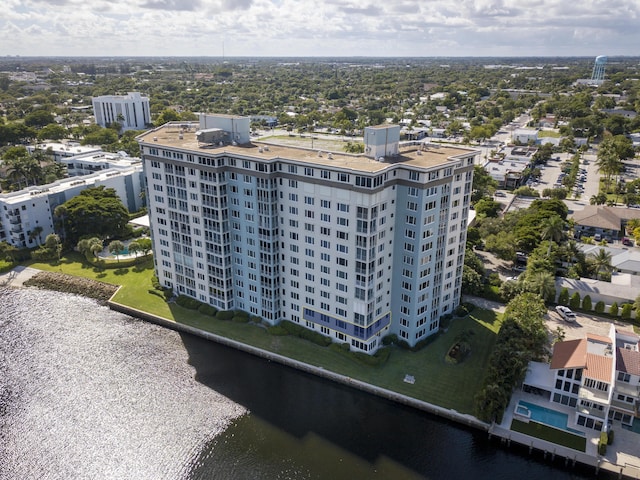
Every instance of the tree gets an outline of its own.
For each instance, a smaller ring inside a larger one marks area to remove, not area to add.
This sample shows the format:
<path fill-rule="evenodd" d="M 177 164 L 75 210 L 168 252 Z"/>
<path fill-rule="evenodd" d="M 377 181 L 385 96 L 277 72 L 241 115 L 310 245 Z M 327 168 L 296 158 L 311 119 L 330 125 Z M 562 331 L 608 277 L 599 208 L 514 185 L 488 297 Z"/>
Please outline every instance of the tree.
<path fill-rule="evenodd" d="M 580 306 L 581 301 L 579 292 L 574 292 L 574 293 L 571 297 L 569 302 L 569 306 L 573 309 L 578 309 Z"/>
<path fill-rule="evenodd" d="M 62 250 L 62 244 L 60 238 L 57 234 L 49 234 L 45 239 L 45 248 L 52 252 L 59 262 L 61 256 Z"/>
<path fill-rule="evenodd" d="M 497 217 L 502 207 L 500 203 L 492 199 L 486 198 L 481 198 L 474 206 L 477 214 L 481 217 Z"/>
<path fill-rule="evenodd" d="M 567 288 L 563 287 L 560 292 L 557 300 L 558 304 L 563 305 L 568 305 L 569 299 L 569 293 Z"/>
<path fill-rule="evenodd" d="M 596 278 L 599 280 L 602 274 L 610 274 L 614 269 L 611 263 L 612 259 L 612 254 L 608 252 L 602 248 L 597 251 L 599 252 L 589 255 L 588 260 L 594 269 L 595 270 Z"/>
<path fill-rule="evenodd" d="M 53 123 L 43 127 L 43 128 L 38 131 L 37 135 L 38 141 L 51 140 L 59 140 L 67 137 L 68 132 L 66 128 L 57 124 Z"/>
<path fill-rule="evenodd" d="M 28 237 L 30 242 L 34 240 L 34 239 L 38 239 L 38 245 L 39 247 L 42 242 L 41 237 L 41 235 L 43 231 L 43 227 L 41 226 L 36 226 L 29 232 L 29 236 Z"/>
<path fill-rule="evenodd" d="M 49 112 L 44 110 L 36 110 L 28 114 L 24 118 L 24 125 L 31 127 L 40 128 L 50 124 L 54 123 L 53 115 Z"/>
<path fill-rule="evenodd" d="M 116 256 L 116 259 L 119 264 L 119 255 L 124 251 L 125 247 L 125 246 L 122 241 L 116 240 L 113 241 L 108 244 L 108 251 L 112 254 Z"/>
<path fill-rule="evenodd" d="M 138 253 L 142 250 L 142 249 L 139 242 L 137 241 L 131 241 L 128 246 L 128 250 L 130 254 L 132 254 L 137 258 Z"/>
<path fill-rule="evenodd" d="M 541 232 L 541 240 L 549 240 L 549 245 L 548 249 L 547 256 L 549 256 L 551 251 L 551 242 L 559 243 L 562 239 L 564 235 L 564 221 L 558 215 L 554 215 L 547 218 L 542 225 Z"/>
<path fill-rule="evenodd" d="M 588 312 L 590 312 L 592 309 L 592 301 L 590 295 L 586 294 L 582 301 L 582 309 Z"/>
<path fill-rule="evenodd" d="M 490 176 L 488 172 L 482 167 L 478 165 L 474 165 L 474 172 L 472 188 L 471 202 L 474 203 L 484 197 L 491 196 L 493 195 L 498 186 L 498 182 Z"/>
<path fill-rule="evenodd" d="M 149 237 L 144 237 L 139 239 L 138 238 L 137 242 L 140 246 L 140 248 L 144 256 L 146 256 L 151 252 L 152 248 L 152 241 Z"/>
<path fill-rule="evenodd" d="M 527 276 L 525 280 L 525 287 L 526 291 L 534 293 L 538 295 L 548 303 L 552 302 L 555 298 L 556 293 L 555 286 L 555 278 L 550 272 L 540 271 Z"/>
<path fill-rule="evenodd" d="M 598 150 L 596 164 L 599 171 L 603 173 L 608 184 L 612 176 L 617 174 L 621 171 L 622 163 L 614 142 L 613 137 L 606 137 L 600 144 Z"/>
<path fill-rule="evenodd" d="M 16 256 L 18 252 L 18 248 L 14 246 L 5 241 L 0 241 L 0 258 L 4 259 L 12 263 L 16 262 Z"/>
<path fill-rule="evenodd" d="M 82 237 L 95 236 L 101 237 L 116 236 L 122 236 L 126 233 L 126 229 L 129 218 L 128 212 L 117 195 L 114 189 L 100 186 L 85 189 L 78 195 L 72 198 L 63 204 L 66 211 L 65 228 L 67 235 L 72 242 Z"/>
<path fill-rule="evenodd" d="M 90 261 L 93 259 L 97 259 L 99 254 L 104 248 L 102 240 L 96 237 L 91 237 L 79 241 L 76 248 L 80 253 L 84 255 L 87 260 Z"/>

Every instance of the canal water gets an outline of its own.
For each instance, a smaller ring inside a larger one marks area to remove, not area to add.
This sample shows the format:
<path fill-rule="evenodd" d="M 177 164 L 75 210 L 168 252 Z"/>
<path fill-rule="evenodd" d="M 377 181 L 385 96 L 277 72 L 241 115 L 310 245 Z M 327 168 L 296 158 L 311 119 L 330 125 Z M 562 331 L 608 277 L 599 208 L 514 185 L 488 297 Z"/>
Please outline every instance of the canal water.
<path fill-rule="evenodd" d="M 509 479 L 518 478 L 570 479 L 593 478 L 593 471 L 569 466 L 489 441 L 486 434 L 468 429 L 430 415 L 188 335 L 181 334 L 116 313 L 85 298 L 45 291 L 0 289 L 0 479 L 332 479 Z"/>

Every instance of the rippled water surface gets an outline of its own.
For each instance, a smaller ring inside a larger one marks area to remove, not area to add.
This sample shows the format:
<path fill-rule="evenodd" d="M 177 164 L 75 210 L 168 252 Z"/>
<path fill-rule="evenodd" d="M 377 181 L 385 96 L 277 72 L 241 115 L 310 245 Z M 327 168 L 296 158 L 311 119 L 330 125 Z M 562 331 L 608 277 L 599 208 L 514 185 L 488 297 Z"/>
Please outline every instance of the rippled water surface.
<path fill-rule="evenodd" d="M 374 478 L 400 480 L 418 479 L 564 479 L 591 478 L 591 473 L 569 468 L 512 449 L 506 450 L 488 441 L 486 435 L 395 404 L 189 335 L 183 335 L 121 315 L 86 299 L 63 294 L 33 290 L 0 290 L 0 480 L 62 479 L 230 479 L 307 479 L 354 480 Z"/>
<path fill-rule="evenodd" d="M 56 293 L 32 290 L 5 290 L 0 295 L 0 403 L 1 426 L 0 475 L 2 479 L 123 478 L 170 479 L 184 477 L 202 446 L 225 428 L 229 422 L 245 412 L 243 408 L 194 379 L 195 370 L 188 362 L 188 355 L 178 334 L 119 314 L 84 298 Z"/>

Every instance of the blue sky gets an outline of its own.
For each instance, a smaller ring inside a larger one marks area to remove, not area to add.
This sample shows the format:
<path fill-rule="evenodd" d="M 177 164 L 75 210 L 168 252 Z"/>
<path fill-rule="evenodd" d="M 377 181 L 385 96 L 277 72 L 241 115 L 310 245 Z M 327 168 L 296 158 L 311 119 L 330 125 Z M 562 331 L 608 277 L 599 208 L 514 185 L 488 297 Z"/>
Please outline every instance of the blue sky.
<path fill-rule="evenodd" d="M 222 56 L 223 50 L 226 56 L 552 56 L 640 55 L 640 0 L 391 0 L 384 1 L 354 0 L 4 0 L 0 18 L 0 55 L 47 56 Z"/>

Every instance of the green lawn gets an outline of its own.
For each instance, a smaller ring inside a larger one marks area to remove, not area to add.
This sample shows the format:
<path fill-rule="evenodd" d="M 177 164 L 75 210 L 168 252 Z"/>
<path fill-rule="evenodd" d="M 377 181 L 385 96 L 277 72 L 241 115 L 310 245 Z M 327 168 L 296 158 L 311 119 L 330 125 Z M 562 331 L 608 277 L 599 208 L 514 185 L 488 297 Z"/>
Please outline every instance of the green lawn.
<path fill-rule="evenodd" d="M 473 413 L 473 398 L 480 388 L 501 321 L 493 311 L 476 309 L 467 317 L 452 320 L 448 330 L 419 352 L 412 352 L 394 347 L 387 363 L 379 367 L 364 366 L 346 355 L 301 339 L 288 336 L 273 336 L 267 333 L 266 329 L 255 325 L 223 321 L 181 307 L 174 303 L 169 305 L 161 298 L 150 293 L 153 262 L 149 259 L 134 267 L 100 270 L 85 264 L 81 255 L 73 253 L 64 257 L 60 265 L 31 262 L 30 267 L 90 278 L 122 286 L 114 300 L 120 303 L 273 352 L 419 399 L 464 413 Z M 474 333 L 470 336 L 471 354 L 458 365 L 445 363 L 445 355 L 460 333 L 470 330 Z M 403 381 L 406 374 L 415 376 L 415 384 L 408 384 Z"/>
<path fill-rule="evenodd" d="M 576 435 L 569 432 L 565 431 L 535 422 L 531 422 L 527 423 L 513 418 L 511 426 L 511 430 L 518 432 L 576 450 L 586 452 L 586 437 Z"/>

